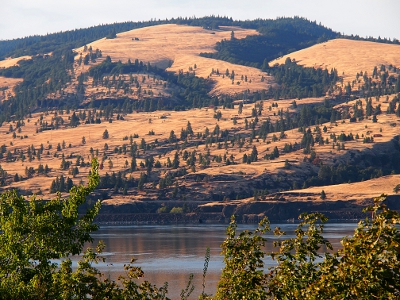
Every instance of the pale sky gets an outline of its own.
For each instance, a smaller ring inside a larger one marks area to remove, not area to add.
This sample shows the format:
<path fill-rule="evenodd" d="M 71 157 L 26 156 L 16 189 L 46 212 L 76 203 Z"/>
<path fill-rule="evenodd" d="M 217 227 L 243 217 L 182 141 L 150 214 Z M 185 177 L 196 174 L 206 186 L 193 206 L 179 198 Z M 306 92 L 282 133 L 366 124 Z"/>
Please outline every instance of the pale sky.
<path fill-rule="evenodd" d="M 152 19 L 166 19 L 164 18 L 216 15 L 232 17 L 237 20 L 301 16 L 313 21 L 319 22 L 335 31 L 347 34 L 357 34 L 363 37 L 368 36 L 394 38 L 400 39 L 400 0 L 200 0 L 75 0 L 1 0 L 0 19 L 0 40 L 50 33 L 88 27 L 102 24 L 127 21 L 146 21 Z"/>

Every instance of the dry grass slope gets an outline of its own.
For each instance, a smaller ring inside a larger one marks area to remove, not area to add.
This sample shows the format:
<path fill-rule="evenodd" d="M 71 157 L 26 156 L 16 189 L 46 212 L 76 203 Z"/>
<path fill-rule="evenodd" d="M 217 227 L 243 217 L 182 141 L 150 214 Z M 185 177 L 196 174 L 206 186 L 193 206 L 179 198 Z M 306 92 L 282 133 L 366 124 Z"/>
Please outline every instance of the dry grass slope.
<path fill-rule="evenodd" d="M 235 37 L 239 39 L 258 34 L 255 30 L 232 27 L 222 27 L 218 30 L 208 30 L 198 27 L 170 24 L 136 29 L 118 34 L 115 39 L 109 39 L 103 38 L 86 46 L 101 50 L 104 58 L 108 55 L 115 61 L 121 60 L 122 62 L 133 61 L 137 59 L 146 63 L 148 62 L 162 68 L 175 72 L 182 70 L 186 72 L 193 67 L 197 76 L 205 78 L 209 77 L 213 69 L 221 71 L 221 76 L 213 75 L 211 77 L 216 84 L 212 92 L 214 94 L 231 94 L 244 91 L 248 89 L 252 91 L 266 89 L 274 83 L 271 77 L 257 69 L 233 64 L 222 61 L 199 57 L 200 52 L 214 52 L 215 44 L 223 39 L 229 39 L 232 29 L 235 33 Z M 75 75 L 86 71 L 93 65 L 100 63 L 102 59 L 98 59 L 96 63 L 92 63 L 75 67 Z M 222 75 L 227 69 L 234 70 L 237 79 L 233 82 Z M 83 46 L 74 50 L 79 54 L 75 57 L 78 61 L 80 54 L 85 55 Z M 248 78 L 247 82 L 240 80 L 242 75 Z M 265 80 L 261 81 L 262 76 Z"/>
<path fill-rule="evenodd" d="M 282 151 L 285 144 L 301 142 L 303 134 L 296 129 L 284 131 L 285 137 L 275 140 L 270 133 L 265 141 L 255 139 L 249 142 L 251 129 L 245 129 L 245 120 L 252 120 L 252 110 L 255 104 L 245 104 L 241 116 L 236 109 L 221 109 L 222 117 L 218 122 L 214 117 L 214 110 L 206 108 L 175 112 L 169 111 L 158 111 L 150 113 L 135 113 L 124 116 L 124 120 L 115 120 L 111 123 L 104 121 L 100 124 L 82 124 L 76 128 L 62 127 L 57 130 L 38 132 L 40 114 L 34 114 L 30 120 L 26 119 L 21 132 L 14 138 L 8 127 L 16 123 L 4 124 L 0 129 L 1 142 L 12 153 L 25 152 L 32 145 L 37 149 L 43 143 L 45 151 L 40 160 L 27 161 L 18 160 L 11 162 L 1 161 L 2 168 L 12 175 L 16 173 L 24 176 L 26 167 L 37 168 L 39 164 L 48 165 L 52 171 L 46 176 L 34 176 L 11 184 L 11 186 L 42 193 L 48 197 L 51 180 L 62 174 L 68 177 L 68 170 L 60 170 L 61 154 L 73 162 L 79 154 L 87 161 L 91 159 L 90 149 L 99 150 L 99 158 L 105 154 L 112 160 L 113 166 L 109 168 L 105 160 L 103 173 L 130 169 L 124 164 L 132 159 L 126 154 L 115 153 L 114 149 L 130 143 L 123 138 L 130 135 L 139 134 L 135 141 L 138 145 L 143 137 L 149 143 L 167 140 L 172 129 L 177 136 L 190 120 L 194 132 L 202 134 L 207 127 L 211 132 L 217 124 L 221 131 L 227 129 L 231 133 L 246 135 L 246 142 L 243 148 L 229 144 L 226 148 L 215 143 L 207 146 L 203 144 L 196 146 L 192 144 L 185 148 L 188 152 L 195 151 L 204 155 L 209 151 L 212 156 L 233 156 L 234 165 L 227 165 L 223 162 L 212 161 L 209 168 L 203 168 L 197 164 L 195 173 L 188 168 L 189 174 L 205 174 L 209 176 L 240 174 L 245 180 L 235 183 L 234 189 L 246 188 L 246 183 L 262 176 L 277 177 L 285 173 L 289 175 L 304 162 L 305 155 L 302 150 L 286 153 Z M 218 94 L 239 92 L 245 89 L 255 90 L 267 88 L 274 81 L 259 70 L 200 57 L 199 52 L 211 52 L 216 42 L 229 37 L 232 29 L 238 39 L 257 32 L 233 28 L 211 31 L 195 27 L 172 25 L 159 25 L 118 34 L 116 39 L 108 40 L 104 39 L 91 43 L 92 48 L 102 50 L 103 56 L 110 55 L 114 61 L 119 60 L 124 61 L 137 59 L 164 67 L 174 62 L 168 69 L 175 72 L 194 70 L 197 76 L 210 77 L 217 82 L 212 93 Z M 339 75 L 344 74 L 344 82 L 353 81 L 359 71 L 371 73 L 375 66 L 386 65 L 400 66 L 400 46 L 337 39 L 287 55 L 306 66 L 338 69 Z M 392 175 L 357 183 L 345 184 L 322 187 L 314 187 L 294 192 L 314 194 L 313 200 L 317 200 L 322 189 L 327 193 L 327 200 L 362 200 L 383 193 L 393 194 L 393 188 L 399 181 L 399 175 Z M 324 139 L 333 134 L 337 136 L 343 133 L 369 137 L 374 136 L 375 144 L 386 143 L 398 134 L 399 119 L 393 114 L 382 113 L 374 124 L 370 117 L 352 124 L 346 119 L 335 124 L 327 123 L 319 125 L 327 127 L 327 132 L 323 134 Z M 361 138 L 345 142 L 345 150 L 339 150 L 332 146 L 332 140 L 327 144 L 314 146 L 319 159 L 326 164 L 348 160 L 346 153 L 351 150 L 360 151 L 373 148 L 374 144 L 366 143 Z M 299 112 L 302 105 L 321 104 L 325 98 L 310 98 L 297 101 L 297 109 L 292 106 L 293 99 L 279 100 L 279 107 L 272 107 L 273 99 L 263 101 L 264 110 L 259 118 L 260 123 L 268 119 L 274 122 L 279 119 L 279 111 Z M 184 178 L 178 178 L 179 184 L 207 193 L 221 188 L 225 183 L 214 182 L 190 183 Z M 125 196 L 119 194 L 107 201 L 111 203 L 125 203 L 153 197 L 143 192 L 135 192 Z M 169 145 L 154 157 L 163 165 L 160 175 L 164 176 L 168 171 L 163 166 L 175 155 L 176 149 Z M 222 75 L 226 69 L 235 71 L 236 76 L 248 75 L 248 82 L 232 83 L 228 78 L 211 74 L 212 69 L 218 69 Z M 259 160 L 250 164 L 243 163 L 242 158 L 245 153 L 250 155 L 253 145 L 257 147 Z M 273 160 L 261 159 L 271 152 L 275 146 L 281 151 L 280 158 Z M 75 183 L 85 180 L 89 167 L 79 167 L 79 175 L 74 179 Z M 374 97 L 373 106 L 381 104 L 381 111 L 385 112 L 389 103 L 381 98 L 379 102 Z M 75 74 L 88 70 L 89 66 L 75 64 Z M 347 103 L 337 104 L 336 109 L 352 108 L 354 100 Z M 137 180 L 145 167 L 129 174 Z M 54 114 L 42 114 L 43 120 L 50 123 Z M 106 141 L 101 137 L 106 128 L 111 136 Z M 56 151 L 56 146 L 65 142 L 66 146 L 62 151 Z M 284 169 L 286 159 L 294 167 L 289 170 Z M 70 114 L 59 115 L 68 123 Z M 286 56 L 270 63 L 283 63 Z M 144 161 L 145 154 L 143 152 L 137 164 Z M 82 137 L 86 137 L 86 144 L 81 143 Z M 264 82 L 260 81 L 261 76 L 268 78 Z M 83 47 L 76 52 L 84 54 Z M 11 84 L 0 78 L 4 85 Z M 95 92 L 93 88 L 88 87 L 88 92 Z M 109 150 L 103 150 L 106 142 Z M 151 130 L 155 135 L 148 135 Z M 232 122 L 237 117 L 237 123 Z"/>
<path fill-rule="evenodd" d="M 383 65 L 387 66 L 391 64 L 400 68 L 400 45 L 394 45 L 378 43 L 366 41 L 359 41 L 343 39 L 335 39 L 298 51 L 289 54 L 270 62 L 271 66 L 284 63 L 287 57 L 294 59 L 302 66 L 327 69 L 336 68 L 340 76 L 343 76 L 343 83 L 352 82 L 355 78 L 357 73 L 367 71 L 370 76 L 375 66 Z"/>
<path fill-rule="evenodd" d="M 0 76 L 0 101 L 2 101 L 6 100 L 14 94 L 13 90 L 15 86 L 21 82 L 22 82 L 22 79 L 14 78 L 7 78 Z M 32 57 L 28 56 L 21 56 L 23 57 L 13 58 L 8 58 L 4 60 L 0 61 L 0 69 L 4 68 L 8 68 L 13 66 L 17 66 L 19 61 L 24 60 L 30 59 Z"/>
<path fill-rule="evenodd" d="M 37 150 L 43 143 L 45 151 L 40 160 L 6 162 L 2 160 L 1 167 L 12 175 L 16 173 L 24 176 L 26 167 L 37 168 L 39 164 L 48 165 L 52 171 L 46 176 L 37 176 L 12 183 L 12 187 L 48 194 L 51 181 L 62 174 L 69 177 L 68 172 L 60 169 L 62 154 L 74 165 L 77 155 L 82 156 L 86 162 L 90 161 L 90 148 L 99 149 L 99 158 L 106 153 L 113 163 L 112 169 L 107 165 L 108 159 L 104 162 L 103 173 L 130 169 L 124 164 L 127 160 L 129 164 L 131 159 L 127 154 L 114 153 L 114 149 L 130 143 L 122 139 L 128 135 L 139 134 L 134 140 L 138 145 L 143 137 L 147 144 L 167 140 L 172 129 L 178 137 L 182 129 L 190 122 L 195 133 L 203 133 L 207 127 L 211 132 L 217 124 L 223 130 L 250 135 L 251 129 L 245 130 L 245 119 L 250 117 L 254 104 L 245 104 L 241 115 L 237 114 L 237 109 L 221 109 L 222 117 L 219 122 L 213 117 L 214 110 L 205 108 L 179 112 L 167 111 L 160 111 L 148 113 L 135 113 L 126 115 L 124 120 L 115 120 L 111 123 L 105 122 L 98 124 L 83 124 L 75 128 L 64 128 L 36 133 L 39 124 L 40 114 L 34 114 L 30 120 L 26 120 L 21 132 L 14 139 L 8 129 L 10 124 L 15 127 L 15 122 L 3 125 L 0 129 L 2 141 L 12 153 L 22 150 L 26 154 L 27 148 L 33 145 Z M 283 171 L 291 174 L 301 163 L 306 155 L 300 150 L 285 154 L 282 150 L 286 143 L 300 143 L 303 134 L 296 129 L 285 131 L 286 137 L 273 142 L 273 134 L 268 135 L 266 141 L 254 140 L 249 144 L 247 140 L 243 148 L 229 144 L 227 149 L 221 148 L 215 143 L 207 147 L 203 144 L 196 146 L 189 146 L 185 148 L 188 152 L 195 151 L 204 155 L 209 151 L 212 156 L 234 156 L 235 166 L 212 161 L 210 167 L 203 169 L 197 165 L 195 174 L 206 174 L 210 176 L 241 174 L 244 181 L 235 183 L 235 189 L 246 188 L 246 180 L 252 180 L 268 174 L 275 177 Z M 328 123 L 320 125 L 327 127 L 327 132 L 323 134 L 325 139 L 332 134 L 340 135 L 341 133 L 365 136 L 381 135 L 375 138 L 375 143 L 386 143 L 399 133 L 397 129 L 400 123 L 395 115 L 381 114 L 375 124 L 368 119 L 355 123 L 350 123 L 348 119 L 335 125 Z M 392 195 L 398 175 L 379 179 L 367 180 L 358 184 L 311 188 L 298 192 L 315 193 L 316 199 L 323 188 L 331 200 L 340 200 L 363 199 L 384 192 Z M 362 151 L 371 147 L 375 144 L 365 143 L 361 139 L 345 142 L 346 150 L 332 149 L 332 143 L 324 145 L 315 145 L 315 151 L 324 164 L 347 159 L 347 150 Z M 277 113 L 281 109 L 293 112 L 300 110 L 301 105 L 321 103 L 324 98 L 298 100 L 298 108 L 294 109 L 291 104 L 292 100 L 281 100 L 278 107 L 271 107 L 274 101 L 270 100 L 263 101 L 264 111 L 259 118 L 261 122 L 269 118 L 274 122 L 279 118 Z M 126 203 L 150 197 L 144 193 L 134 193 L 127 196 L 117 195 L 106 202 L 113 203 Z M 243 155 L 251 153 L 253 145 L 257 147 L 259 160 L 249 165 L 242 162 Z M 171 148 L 167 150 L 160 150 L 165 154 L 154 157 L 164 165 L 169 158 L 172 160 L 176 150 Z M 221 182 L 201 184 L 202 193 L 222 188 Z M 281 152 L 280 158 L 273 160 L 261 159 L 266 154 L 271 153 L 275 145 Z M 75 183 L 86 180 L 89 167 L 79 167 L 79 175 L 74 179 Z M 130 174 L 137 180 L 145 168 L 140 169 Z M 285 159 L 292 164 L 291 170 L 284 171 Z M 43 121 L 50 122 L 54 114 L 43 115 Z M 67 147 L 61 151 L 56 150 L 57 145 L 64 142 Z M 101 137 L 106 128 L 111 136 L 106 140 Z M 180 182 L 189 188 L 191 183 L 180 178 Z M 382 111 L 386 111 L 388 103 L 381 101 Z M 137 163 L 143 162 L 147 154 L 143 153 Z M 61 117 L 68 123 L 68 116 L 64 113 Z M 86 145 L 81 142 L 83 135 L 86 139 Z M 233 124 L 233 117 L 238 117 L 237 123 Z M 108 150 L 104 150 L 104 143 L 108 143 Z M 351 106 L 353 102 L 342 104 Z M 155 135 L 148 135 L 151 130 Z M 26 135 L 28 138 L 19 138 Z"/>

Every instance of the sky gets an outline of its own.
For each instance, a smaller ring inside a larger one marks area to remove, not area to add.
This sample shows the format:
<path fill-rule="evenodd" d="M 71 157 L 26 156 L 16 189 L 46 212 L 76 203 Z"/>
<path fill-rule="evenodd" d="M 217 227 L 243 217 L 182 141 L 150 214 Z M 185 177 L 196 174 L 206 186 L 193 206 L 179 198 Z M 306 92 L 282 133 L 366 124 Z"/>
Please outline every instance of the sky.
<path fill-rule="evenodd" d="M 359 35 L 363 37 L 371 36 L 376 37 L 396 38 L 400 40 L 400 0 L 139 0 L 7 0 L 1 0 L 0 19 L 0 40 L 10 39 L 89 27 L 101 24 L 129 21 L 146 21 L 152 19 L 163 19 L 175 17 L 200 17 L 212 15 L 228 16 L 236 20 L 250 20 L 259 18 L 268 19 L 274 19 L 278 17 L 287 17 L 300 16 L 319 23 L 340 33 Z"/>

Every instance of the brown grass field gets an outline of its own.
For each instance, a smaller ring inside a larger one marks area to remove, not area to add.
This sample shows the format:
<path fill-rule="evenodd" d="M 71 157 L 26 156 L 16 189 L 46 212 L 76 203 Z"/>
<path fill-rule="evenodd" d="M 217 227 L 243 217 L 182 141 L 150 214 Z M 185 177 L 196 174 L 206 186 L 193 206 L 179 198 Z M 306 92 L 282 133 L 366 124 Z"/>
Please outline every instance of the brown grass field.
<path fill-rule="evenodd" d="M 290 193 L 298 193 L 301 195 L 299 196 L 289 198 L 292 201 L 307 201 L 311 200 L 313 201 L 318 200 L 323 201 L 319 198 L 323 189 L 326 194 L 326 199 L 322 200 L 324 201 L 351 200 L 365 200 L 377 197 L 382 194 L 390 195 L 394 194 L 393 189 L 400 181 L 400 175 L 388 175 L 382 177 L 368 180 L 361 182 L 340 184 L 321 187 L 312 187 L 305 189 L 291 191 Z M 314 196 L 309 197 L 309 194 L 314 194 Z M 281 195 L 285 195 L 284 191 Z M 301 196 L 303 194 L 306 196 Z"/>
<path fill-rule="evenodd" d="M 189 121 L 196 135 L 208 129 L 212 132 L 217 124 L 222 129 L 247 137 L 243 147 L 229 145 L 226 149 L 214 143 L 207 148 L 203 143 L 195 147 L 195 137 L 189 139 L 189 145 L 185 148 L 188 152 L 195 151 L 204 155 L 209 151 L 212 156 L 233 156 L 235 165 L 227 165 L 213 161 L 207 169 L 197 165 L 195 173 L 210 176 L 240 174 L 244 180 L 238 182 L 236 188 L 246 188 L 246 182 L 265 176 L 277 177 L 283 174 L 291 175 L 296 169 L 301 175 L 301 165 L 306 155 L 300 150 L 285 154 L 281 152 L 285 144 L 301 142 L 303 134 L 296 129 L 285 131 L 285 137 L 273 142 L 273 134 L 269 134 L 265 141 L 255 139 L 249 143 L 250 129 L 245 130 L 245 119 L 251 121 L 254 104 L 244 104 L 243 113 L 239 116 L 238 109 L 206 108 L 183 111 L 159 111 L 148 113 L 140 112 L 124 116 L 124 120 L 115 120 L 111 123 L 102 120 L 102 124 L 82 124 L 75 128 L 63 126 L 56 130 L 37 132 L 40 118 L 50 123 L 55 112 L 33 114 L 31 118 L 25 120 L 25 124 L 15 138 L 9 130 L 10 125 L 15 126 L 15 120 L 0 127 L 1 142 L 13 153 L 24 152 L 32 145 L 37 149 L 43 144 L 45 151 L 40 160 L 36 158 L 32 161 L 18 159 L 12 162 L 1 159 L 1 167 L 11 175 L 17 173 L 25 179 L 7 186 L 41 194 L 48 199 L 50 185 L 56 176 L 70 176 L 67 171 L 60 170 L 62 155 L 74 165 L 77 155 L 82 156 L 87 163 L 91 160 L 90 148 L 99 151 L 99 160 L 106 154 L 108 158 L 103 162 L 102 176 L 107 172 L 127 171 L 131 158 L 126 154 L 114 153 L 114 148 L 129 144 L 125 137 L 138 133 L 134 141 L 139 145 L 142 138 L 148 143 L 167 141 L 172 129 L 178 137 Z M 275 84 L 273 78 L 256 69 L 200 57 L 200 52 L 212 52 L 216 42 L 230 38 L 231 30 L 235 31 L 235 38 L 243 38 L 257 32 L 235 28 L 223 28 L 217 32 L 194 27 L 173 25 L 161 25 L 119 33 L 115 39 L 101 39 L 86 46 L 102 50 L 103 58 L 87 66 L 75 64 L 75 75 L 85 72 L 93 65 L 99 63 L 109 54 L 113 61 L 124 61 L 137 59 L 164 67 L 170 66 L 169 70 L 176 72 L 193 70 L 198 76 L 215 80 L 213 95 L 237 93 L 247 89 L 251 91 L 265 89 Z M 356 74 L 361 71 L 371 74 L 374 66 L 389 65 L 400 66 L 400 46 L 337 39 L 292 53 L 287 56 L 306 66 L 337 69 L 344 82 L 355 80 Z M 395 114 L 385 114 L 388 103 L 383 97 L 378 101 L 373 99 L 373 107 L 380 103 L 382 112 L 375 124 L 370 118 L 351 124 L 348 119 L 334 123 L 320 124 L 327 127 L 327 132 L 322 134 L 324 138 L 329 138 L 331 134 L 358 134 L 360 139 L 345 142 L 345 150 L 338 150 L 332 147 L 332 141 L 324 145 L 315 145 L 314 150 L 324 164 L 347 160 L 349 151 L 362 151 L 390 141 L 397 135 L 400 121 Z M 393 194 L 393 188 L 400 181 L 398 174 L 356 183 L 311 188 L 295 191 L 301 193 L 314 193 L 313 200 L 318 200 L 321 189 L 327 193 L 327 200 L 341 200 L 364 199 L 384 193 Z M 299 111 L 302 105 L 322 104 L 325 98 L 308 98 L 297 101 L 297 109 L 293 108 L 293 99 L 281 100 L 263 100 L 263 113 L 259 118 L 260 124 L 268 118 L 274 122 L 279 119 L 278 110 L 293 112 Z M 176 150 L 172 147 L 149 152 L 163 165 L 157 172 L 161 178 L 169 172 L 164 165 L 168 158 L 172 160 Z M 146 199 L 155 199 L 155 195 L 144 192 L 131 192 L 126 196 L 118 195 L 108 200 L 109 203 L 126 203 Z M 179 183 L 203 192 L 218 191 L 219 183 L 207 182 L 197 187 L 197 183 L 187 182 L 185 178 L 178 178 Z M 230 79 L 210 73 L 217 69 L 222 73 L 227 69 L 235 71 L 236 76 L 247 75 L 249 80 L 232 83 Z M 25 177 L 25 167 L 37 168 L 39 164 L 47 165 L 52 169 L 47 176 L 37 174 L 30 178 Z M 250 164 L 242 163 L 243 154 L 250 154 L 253 146 L 257 147 L 259 160 Z M 79 175 L 73 179 L 75 183 L 85 182 L 90 167 L 79 167 Z M 158 85 L 157 79 L 148 79 L 154 93 L 169 93 Z M 263 159 L 264 155 L 271 153 L 275 145 L 280 151 L 280 158 L 273 160 Z M 18 79 L 9 81 L 0 77 L 0 88 L 18 83 Z M 86 94 L 105 93 L 103 89 L 91 88 L 89 80 Z M 363 143 L 362 137 L 372 136 L 378 134 L 374 143 Z M 347 103 L 338 103 L 337 108 L 353 107 L 354 100 Z M 145 167 L 126 175 L 131 175 L 137 180 Z M 221 110 L 222 119 L 218 121 L 213 117 L 215 110 Z M 60 115 L 68 125 L 72 113 Z M 293 166 L 290 170 L 283 170 L 286 159 Z M 139 164 L 148 154 L 140 150 Z M 101 138 L 106 128 L 111 136 L 107 139 Z M 269 64 L 284 63 L 285 56 Z M 56 150 L 58 144 L 67 146 L 61 151 Z M 84 55 L 83 47 L 75 50 Z M 279 107 L 272 107 L 272 103 L 278 103 Z M 82 144 L 82 137 L 86 138 L 86 144 Z M 114 166 L 107 165 L 110 158 Z M 261 76 L 266 77 L 265 81 L 261 83 Z M 237 124 L 233 124 L 233 118 L 237 118 Z M 106 142 L 109 150 L 103 150 Z M 148 135 L 151 130 L 155 135 Z M 179 142 L 178 147 L 182 146 L 183 142 Z M 194 171 L 188 170 L 189 176 Z M 395 96 L 391 94 L 389 101 Z"/>
<path fill-rule="evenodd" d="M 265 73 L 258 69 L 229 63 L 222 61 L 200 57 L 199 54 L 203 52 L 215 52 L 214 48 L 215 44 L 223 39 L 230 39 L 231 31 L 235 32 L 235 38 L 239 38 L 259 34 L 254 30 L 223 26 L 218 30 L 208 30 L 198 27 L 170 24 L 136 29 L 118 34 L 116 39 L 108 39 L 104 38 L 86 45 L 94 50 L 98 49 L 102 51 L 103 58 L 87 65 L 75 66 L 75 75 L 87 71 L 90 67 L 99 63 L 108 55 L 115 61 L 120 60 L 125 63 L 130 59 L 133 63 L 136 59 L 145 63 L 149 62 L 153 65 L 175 72 L 183 71 L 188 72 L 190 68 L 194 68 L 196 75 L 205 78 L 211 77 L 215 84 L 212 94 L 231 94 L 241 92 L 248 89 L 252 91 L 268 89 L 270 85 L 274 85 L 273 79 Z M 235 82 L 222 76 L 227 69 L 235 71 Z M 74 50 L 78 53 L 76 57 L 77 61 L 82 53 L 84 57 L 84 46 Z M 211 75 L 212 69 L 221 71 L 221 75 Z M 241 75 L 249 77 L 247 83 L 241 80 Z M 266 80 L 261 81 L 263 75 Z"/>
<path fill-rule="evenodd" d="M 41 160 L 6 162 L 1 163 L 2 168 L 12 175 L 16 173 L 23 175 L 27 166 L 37 168 L 39 164 L 48 165 L 52 171 L 46 176 L 37 176 L 18 182 L 12 183 L 11 187 L 17 187 L 21 189 L 48 194 L 51 182 L 55 177 L 60 175 L 69 176 L 67 171 L 60 170 L 61 154 L 74 163 L 77 155 L 83 156 L 86 162 L 90 161 L 90 148 L 99 149 L 99 159 L 106 152 L 113 163 L 113 167 L 109 168 L 107 159 L 104 163 L 104 168 L 100 173 L 122 170 L 126 170 L 125 161 L 131 162 L 128 155 L 113 153 L 113 149 L 129 143 L 122 138 L 136 133 L 140 137 L 134 139 L 138 145 L 143 137 L 147 143 L 153 143 L 157 138 L 160 142 L 168 138 L 172 129 L 179 138 L 180 131 L 190 122 L 195 133 L 204 131 L 207 126 L 211 132 L 218 123 L 221 130 L 226 129 L 246 133 L 244 129 L 244 117 L 251 116 L 252 104 L 245 104 L 242 115 L 238 116 L 237 109 L 221 109 L 222 118 L 219 122 L 213 118 L 214 110 L 205 108 L 179 112 L 165 111 L 160 111 L 148 113 L 136 113 L 128 115 L 123 120 L 98 124 L 83 124 L 75 128 L 64 128 L 36 133 L 40 115 L 35 113 L 30 120 L 26 120 L 21 133 L 14 139 L 8 131 L 9 124 L 4 124 L 0 129 L 2 141 L 10 151 L 21 149 L 25 152 L 28 147 L 32 145 L 37 149 L 43 144 L 47 154 L 41 156 Z M 218 149 L 216 144 L 209 146 L 211 155 L 233 155 L 237 164 L 228 166 L 213 162 L 209 168 L 195 170 L 201 174 L 207 174 L 211 176 L 225 174 L 229 175 L 241 173 L 246 179 L 256 178 L 266 173 L 271 174 L 277 174 L 282 171 L 286 158 L 294 168 L 301 163 L 305 156 L 301 150 L 286 154 L 282 154 L 278 159 L 270 161 L 262 159 L 265 154 L 270 153 L 276 145 L 281 151 L 286 143 L 299 143 L 302 137 L 301 133 L 294 129 L 285 132 L 286 137 L 272 143 L 272 135 L 268 136 L 266 142 L 254 140 L 252 144 L 245 143 L 244 148 L 233 147 Z M 383 143 L 391 140 L 398 132 L 397 128 L 390 125 L 394 123 L 400 124 L 395 115 L 382 114 L 378 118 L 378 123 L 373 123 L 367 119 L 357 123 L 339 122 L 335 125 L 328 123 L 320 125 L 327 126 L 328 131 L 322 135 L 327 138 L 331 134 L 350 133 L 368 136 L 378 133 L 383 136 L 375 139 L 376 143 Z M 361 199 L 384 192 L 393 195 L 393 188 L 399 176 L 390 176 L 380 190 L 378 187 L 382 179 L 375 179 L 356 184 L 325 187 L 318 187 L 302 190 L 300 192 L 310 192 L 319 194 L 323 188 L 331 200 Z M 331 144 L 321 146 L 315 145 L 314 149 L 324 163 L 329 163 L 336 159 L 346 159 L 345 153 L 350 150 L 362 150 L 373 147 L 375 144 L 364 144 L 361 139 L 345 142 L 346 150 L 332 150 Z M 273 120 L 279 118 L 275 115 L 279 109 L 294 111 L 289 100 L 278 101 L 280 107 L 268 109 L 273 101 L 265 100 L 264 105 L 264 110 L 259 122 L 268 118 Z M 256 145 L 260 160 L 249 165 L 241 162 L 244 153 L 250 154 L 253 145 Z M 125 203 L 148 197 L 140 193 L 126 197 L 118 196 L 106 202 Z M 80 174 L 74 179 L 74 183 L 85 182 L 89 167 L 80 167 Z M 160 157 L 156 157 L 163 165 L 167 160 L 168 156 L 172 161 L 175 150 L 170 150 Z M 196 147 L 187 147 L 186 150 L 204 154 L 208 151 L 203 144 Z M 304 103 L 310 104 L 323 101 L 323 98 L 299 100 L 298 105 Z M 103 139 L 102 134 L 106 128 L 111 136 L 107 140 Z M 56 145 L 66 143 L 66 148 L 61 151 L 56 151 Z M 132 174 L 136 180 L 144 170 L 140 169 Z M 53 116 L 51 112 L 48 116 L 42 114 L 44 119 L 50 121 Z M 235 126 L 231 119 L 236 116 L 240 118 Z M 382 102 L 382 111 L 386 110 L 387 103 Z M 104 151 L 104 143 L 109 145 L 109 150 Z M 83 145 L 81 141 L 84 135 L 87 143 Z M 68 115 L 59 115 L 67 121 Z M 155 135 L 147 135 L 152 130 Z M 29 137 L 21 139 L 20 135 Z M 241 185 L 246 183 L 237 183 Z"/>
<path fill-rule="evenodd" d="M 400 45 L 396 45 L 384 44 L 366 41 L 359 41 L 343 39 L 335 39 L 322 43 L 294 52 L 272 61 L 268 64 L 272 66 L 276 64 L 283 64 L 287 57 L 294 59 L 301 65 L 308 67 L 322 68 L 330 70 L 336 68 L 339 75 L 343 77 L 343 82 L 346 84 L 353 81 L 358 73 L 367 71 L 370 77 L 375 66 L 379 67 L 383 65 L 387 66 L 391 65 L 396 66 L 400 66 Z"/>
<path fill-rule="evenodd" d="M 14 95 L 13 89 L 18 83 L 22 82 L 22 79 L 14 78 L 6 78 L 2 76 L 0 76 L 0 101 L 2 101 L 7 100 L 10 96 Z M 13 58 L 8 58 L 4 60 L 0 60 L 0 69 L 5 68 L 7 68 L 18 65 L 18 62 L 22 60 L 26 60 L 31 58 L 31 56 L 21 56 L 23 57 Z"/>
<path fill-rule="evenodd" d="M 4 60 L 0 60 L 0 68 L 7 68 L 18 65 L 18 62 L 22 60 L 26 60 L 31 59 L 31 56 L 20 56 L 22 57 L 12 58 L 8 58 Z"/>
<path fill-rule="evenodd" d="M 14 89 L 15 86 L 23 81 L 23 79 L 15 78 L 8 78 L 1 76 L 0 77 L 0 101 L 8 100 L 9 98 L 15 94 L 13 89 Z"/>

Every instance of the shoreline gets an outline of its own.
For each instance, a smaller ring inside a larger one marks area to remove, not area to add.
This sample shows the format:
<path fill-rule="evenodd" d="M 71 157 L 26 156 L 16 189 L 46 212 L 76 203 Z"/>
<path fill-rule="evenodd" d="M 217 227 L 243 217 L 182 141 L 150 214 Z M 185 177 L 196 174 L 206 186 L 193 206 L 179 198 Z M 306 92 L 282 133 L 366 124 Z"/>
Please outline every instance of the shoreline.
<path fill-rule="evenodd" d="M 118 206 L 108 205 L 103 206 L 99 214 L 95 219 L 96 224 L 109 225 L 153 225 L 186 224 L 229 224 L 231 216 L 235 215 L 237 224 L 257 224 L 266 216 L 271 223 L 289 224 L 292 223 L 296 224 L 300 222 L 298 218 L 300 214 L 305 212 L 310 213 L 322 213 L 329 219 L 327 223 L 356 223 L 372 215 L 367 212 L 363 212 L 364 208 L 373 203 L 372 199 L 369 201 L 329 201 L 287 202 L 279 201 L 275 202 L 255 201 L 244 203 L 221 202 L 214 205 L 206 206 L 208 205 L 197 206 L 192 212 L 186 213 L 160 213 L 156 211 L 158 207 L 151 203 L 142 202 L 140 206 L 128 204 Z M 394 210 L 400 211 L 400 195 L 387 196 L 385 203 L 388 207 Z"/>

